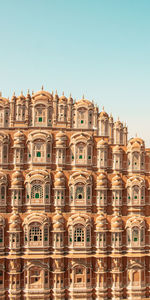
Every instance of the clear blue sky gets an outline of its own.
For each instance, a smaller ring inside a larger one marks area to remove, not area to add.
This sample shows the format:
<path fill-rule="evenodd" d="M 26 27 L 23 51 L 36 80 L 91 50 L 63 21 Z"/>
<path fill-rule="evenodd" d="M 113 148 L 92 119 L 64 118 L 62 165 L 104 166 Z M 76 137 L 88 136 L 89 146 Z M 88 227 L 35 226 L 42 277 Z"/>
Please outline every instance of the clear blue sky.
<path fill-rule="evenodd" d="M 116 120 L 119 115 L 121 120 L 127 122 L 129 129 L 129 137 L 136 134 L 146 140 L 147 146 L 150 146 L 150 66 L 150 0 L 144 0 L 25 0 L 0 0 L 0 88 L 2 95 L 11 97 L 14 90 L 20 94 L 21 89 L 25 94 L 28 88 L 35 91 L 40 90 L 42 83 L 45 89 L 51 91 L 57 89 L 60 94 L 64 91 L 67 97 L 71 91 L 73 98 L 80 99 L 83 93 L 87 99 L 94 100 L 102 108 L 103 104 L 107 113 L 111 112 Z"/>

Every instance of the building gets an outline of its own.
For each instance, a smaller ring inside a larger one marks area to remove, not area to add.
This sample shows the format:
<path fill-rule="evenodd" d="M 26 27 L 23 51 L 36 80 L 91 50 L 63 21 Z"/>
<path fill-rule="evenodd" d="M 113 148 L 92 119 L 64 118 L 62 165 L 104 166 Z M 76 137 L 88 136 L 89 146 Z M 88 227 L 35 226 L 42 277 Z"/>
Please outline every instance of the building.
<path fill-rule="evenodd" d="M 145 149 L 144 141 L 138 137 L 127 140 L 127 127 L 119 121 L 114 122 L 113 117 L 108 115 L 104 109 L 100 112 L 94 103 L 84 99 L 73 101 L 72 97 L 66 98 L 63 93 L 62 97 L 42 90 L 36 93 L 11 97 L 11 101 L 0 96 L 0 263 L 0 299 L 22 300 L 45 299 L 71 299 L 137 299 L 150 298 L 150 231 L 150 149 Z"/>

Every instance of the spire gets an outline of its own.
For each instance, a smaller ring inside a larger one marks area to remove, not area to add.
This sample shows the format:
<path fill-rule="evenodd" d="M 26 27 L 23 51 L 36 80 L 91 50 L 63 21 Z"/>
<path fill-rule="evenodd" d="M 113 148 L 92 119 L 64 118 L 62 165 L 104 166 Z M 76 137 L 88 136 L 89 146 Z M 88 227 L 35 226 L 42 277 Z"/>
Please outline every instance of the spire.
<path fill-rule="evenodd" d="M 44 88 L 42 84 L 41 90 L 43 91 Z"/>
<path fill-rule="evenodd" d="M 33 96 L 34 92 L 32 89 L 32 94 Z"/>
<path fill-rule="evenodd" d="M 64 95 L 64 90 L 62 93 L 63 97 Z"/>
<path fill-rule="evenodd" d="M 104 110 L 104 105 L 102 108 L 103 112 Z"/>
<path fill-rule="evenodd" d="M 84 99 L 84 95 L 83 93 L 82 99 Z"/>
<path fill-rule="evenodd" d="M 2 97 L 2 92 L 0 90 L 0 97 Z"/>

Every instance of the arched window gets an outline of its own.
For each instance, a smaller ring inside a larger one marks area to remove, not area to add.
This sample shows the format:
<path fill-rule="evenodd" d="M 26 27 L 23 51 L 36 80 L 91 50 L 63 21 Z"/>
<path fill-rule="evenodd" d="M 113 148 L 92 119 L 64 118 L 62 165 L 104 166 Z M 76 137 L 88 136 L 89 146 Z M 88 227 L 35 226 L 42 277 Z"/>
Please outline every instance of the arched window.
<path fill-rule="evenodd" d="M 84 244 L 84 229 L 81 227 L 76 227 L 75 231 L 74 232 L 74 241 L 77 246 L 78 242 L 81 246 L 83 242 Z"/>
<path fill-rule="evenodd" d="M 139 161 L 140 157 L 140 153 L 138 152 L 134 152 L 132 155 L 132 163 L 133 165 L 132 166 L 133 170 L 139 170 L 140 168 Z"/>
<path fill-rule="evenodd" d="M 79 215 L 81 216 L 79 217 L 75 214 L 69 218 L 68 223 L 69 228 L 68 229 L 68 238 L 69 248 L 73 250 L 71 251 L 78 251 L 78 249 L 82 249 L 85 251 L 90 251 L 88 250 L 91 246 L 91 229 L 90 218 L 83 214 Z"/>
<path fill-rule="evenodd" d="M 33 225 L 30 225 L 29 237 L 30 241 L 30 245 L 34 245 L 34 242 L 36 242 L 35 244 L 39 245 L 42 244 L 42 231 L 39 225 L 35 223 L 31 224 Z"/>
<path fill-rule="evenodd" d="M 35 142 L 34 141 L 33 150 L 33 162 L 38 162 L 43 163 L 41 162 L 46 162 L 46 150 L 45 146 L 44 141 L 40 140 Z"/>
<path fill-rule="evenodd" d="M 47 120 L 46 111 L 46 107 L 43 105 L 38 105 L 36 106 L 35 107 L 35 126 L 41 126 L 39 127 L 43 126 L 47 126 Z"/>
<path fill-rule="evenodd" d="M 31 204 L 42 203 L 43 203 L 43 187 L 40 183 L 40 181 L 39 183 L 38 181 L 34 183 L 31 188 Z"/>
<path fill-rule="evenodd" d="M 128 219 L 126 226 L 127 230 L 127 245 L 129 248 L 133 248 L 142 247 L 145 245 L 145 227 L 143 219 L 140 217 L 130 217 L 132 218 Z"/>
<path fill-rule="evenodd" d="M 32 247 L 36 248 L 40 247 L 40 248 L 49 246 L 49 221 L 45 214 L 35 213 L 32 214 L 27 216 L 24 221 L 23 225 L 24 229 L 24 242 L 25 248 Z"/>
<path fill-rule="evenodd" d="M 87 125 L 87 109 L 84 108 L 80 108 L 77 112 L 77 128 L 85 128 Z"/>

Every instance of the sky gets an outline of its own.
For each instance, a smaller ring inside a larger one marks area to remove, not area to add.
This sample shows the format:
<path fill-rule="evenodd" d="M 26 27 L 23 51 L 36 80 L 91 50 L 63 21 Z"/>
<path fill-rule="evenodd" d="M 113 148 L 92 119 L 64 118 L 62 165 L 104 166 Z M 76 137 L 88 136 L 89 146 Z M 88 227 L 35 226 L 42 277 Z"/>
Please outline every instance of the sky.
<path fill-rule="evenodd" d="M 0 0 L 0 89 L 2 96 L 11 98 L 14 90 L 18 96 L 22 90 L 25 95 L 28 89 L 35 91 L 40 90 L 43 84 L 45 90 L 47 90 L 51 92 L 57 90 L 60 95 L 64 92 L 67 97 L 71 93 L 73 98 L 77 100 L 82 98 L 83 93 L 86 100 L 94 100 L 98 105 L 101 111 L 103 106 L 108 113 L 112 113 L 115 121 L 119 117 L 121 121 L 126 122 L 128 126 L 129 138 L 137 135 L 145 140 L 147 147 L 150 147 L 150 46 L 150 0 L 144 0 L 24 0 Z"/>

